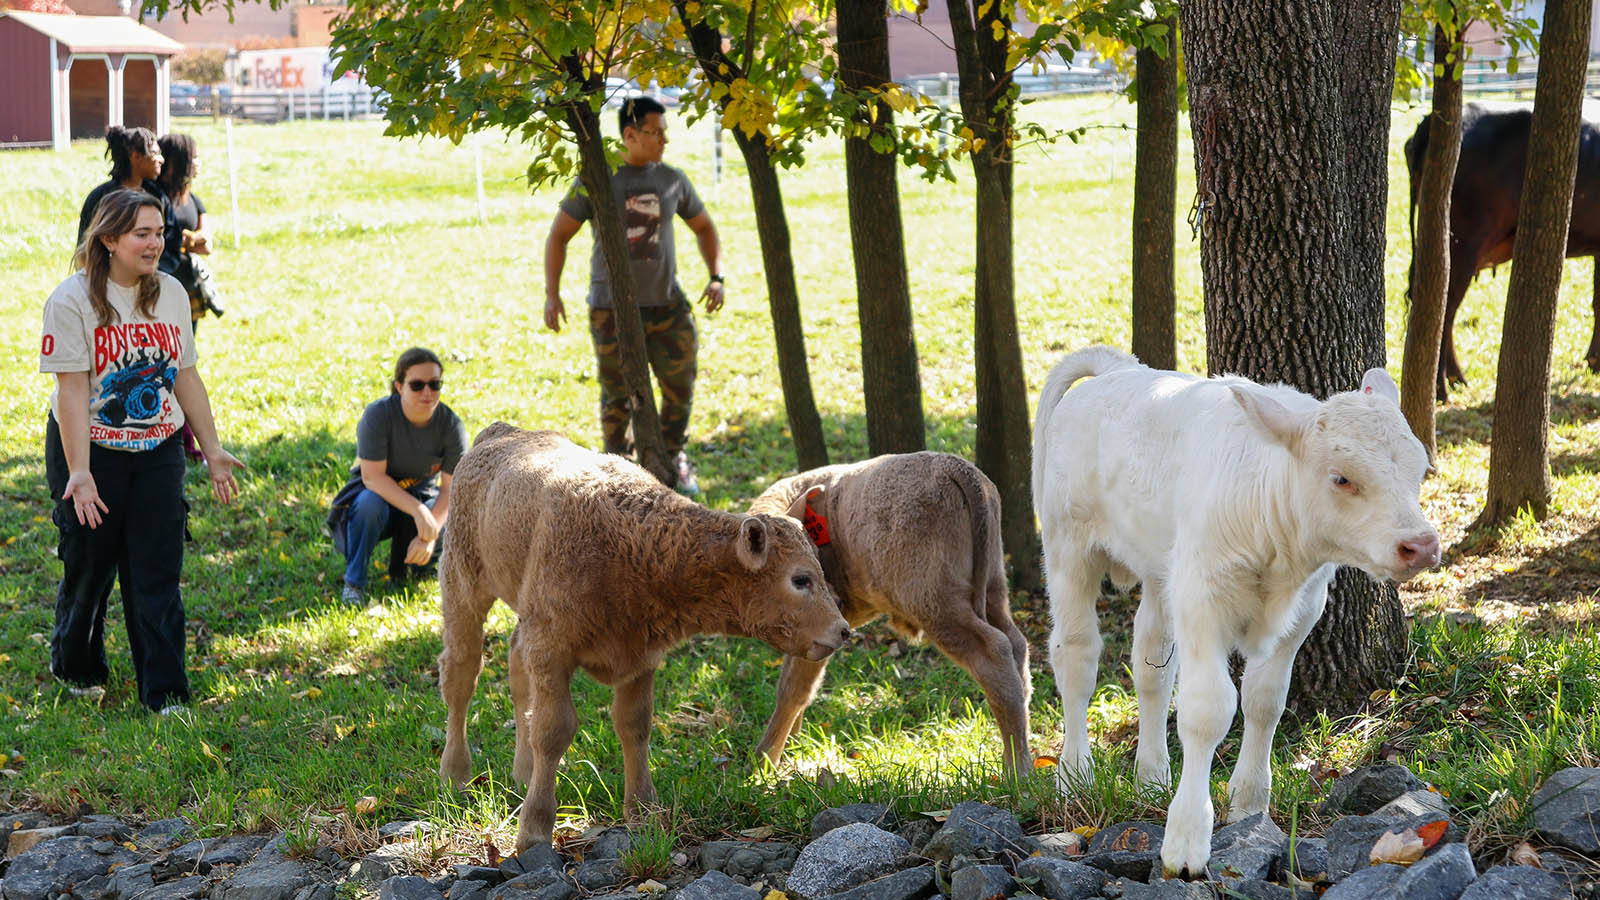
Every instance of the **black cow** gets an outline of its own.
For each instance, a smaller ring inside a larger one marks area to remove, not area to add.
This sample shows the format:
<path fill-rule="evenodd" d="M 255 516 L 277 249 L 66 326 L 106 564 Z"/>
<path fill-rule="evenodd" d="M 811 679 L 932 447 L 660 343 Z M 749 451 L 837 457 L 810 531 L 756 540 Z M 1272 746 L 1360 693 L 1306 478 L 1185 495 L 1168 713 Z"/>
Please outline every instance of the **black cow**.
<path fill-rule="evenodd" d="M 1479 271 L 1511 260 L 1522 189 L 1532 111 L 1530 104 L 1468 103 L 1463 108 L 1461 149 L 1452 189 L 1450 216 L 1450 266 L 1437 385 L 1438 399 L 1446 399 L 1448 384 L 1466 384 L 1453 344 L 1453 319 L 1468 287 Z M 1594 256 L 1600 252 L 1600 124 L 1590 120 L 1587 108 L 1581 130 L 1573 206 L 1566 257 Z M 1432 117 L 1427 115 L 1404 147 L 1410 183 L 1410 196 L 1413 237 L 1419 175 Z M 1597 324 L 1585 357 L 1591 371 L 1600 372 L 1600 267 L 1598 263 L 1592 299 Z"/>

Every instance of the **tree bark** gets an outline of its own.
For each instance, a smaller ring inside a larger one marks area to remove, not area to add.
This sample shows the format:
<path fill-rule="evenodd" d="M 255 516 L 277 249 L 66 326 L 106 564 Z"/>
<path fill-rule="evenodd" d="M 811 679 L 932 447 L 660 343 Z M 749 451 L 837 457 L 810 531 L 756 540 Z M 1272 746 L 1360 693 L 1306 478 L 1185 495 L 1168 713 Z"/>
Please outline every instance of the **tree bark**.
<path fill-rule="evenodd" d="M 1551 493 L 1548 453 L 1549 388 L 1555 312 L 1571 214 L 1591 15 L 1589 0 L 1547 0 L 1540 44 L 1540 62 L 1519 217 L 1497 374 L 1487 500 L 1478 524 L 1505 522 L 1526 506 L 1539 518 L 1545 517 Z"/>
<path fill-rule="evenodd" d="M 1179 7 L 1204 231 L 1201 250 L 1210 372 L 1238 373 L 1259 381 L 1282 381 L 1321 398 L 1357 386 L 1364 370 L 1384 363 L 1382 272 L 1390 96 L 1399 13 L 1399 0 L 1316 0 L 1291 5 L 1264 0 L 1195 0 Z M 1405 630 L 1396 591 L 1357 572 L 1341 572 L 1330 594 L 1329 611 L 1308 639 L 1298 659 L 1289 697 L 1290 708 L 1345 710 L 1396 675 L 1405 650 Z"/>
<path fill-rule="evenodd" d="M 765 136 L 747 136 L 737 128 L 731 131 L 747 166 L 773 325 L 780 380 L 798 468 L 802 471 L 828 465 L 828 454 L 812 390 L 788 223 L 780 184 Z M 703 77 L 726 84 L 744 75 L 743 69 L 723 52 L 723 37 L 719 29 L 689 17 L 686 0 L 675 0 L 675 7 L 687 30 Z M 725 108 L 732 99 L 725 95 L 721 105 Z"/>
<path fill-rule="evenodd" d="M 845 160 L 851 242 L 855 267 L 862 346 L 863 389 L 871 454 L 924 450 L 925 432 L 918 359 L 916 351 L 897 178 L 898 162 L 892 151 L 896 140 L 891 107 L 863 96 L 865 104 L 854 125 L 865 129 L 866 135 L 848 134 L 845 140 Z M 890 83 L 886 0 L 841 0 L 837 7 L 837 49 L 840 79 L 845 90 L 856 92 Z M 869 105 L 877 111 L 870 117 L 864 112 Z"/>
<path fill-rule="evenodd" d="M 676 484 L 676 473 L 666 454 L 647 361 L 643 325 L 633 293 L 633 281 L 620 214 L 615 204 L 610 171 L 603 145 L 598 114 L 582 99 L 567 106 L 567 122 L 578 142 L 581 166 L 580 180 L 591 199 L 596 238 L 601 243 L 617 323 L 619 360 L 630 395 L 633 438 L 639 464 L 669 487 Z"/>
<path fill-rule="evenodd" d="M 976 180 L 976 258 L 974 319 L 977 408 L 976 463 L 998 488 L 1001 500 L 1003 539 L 1015 587 L 1032 591 L 1042 587 L 1042 561 L 1031 496 L 1031 439 L 1026 386 L 1016 322 L 1013 247 L 1013 131 L 1009 104 L 1011 79 L 1007 66 L 1005 36 L 1010 34 L 1007 3 L 991 2 L 975 22 L 967 0 L 947 0 L 957 58 L 963 117 L 984 145 L 970 156 Z"/>
<path fill-rule="evenodd" d="M 1137 125 L 1132 236 L 1132 352 L 1146 365 L 1160 369 L 1176 369 L 1174 258 L 1178 114 L 1176 17 L 1165 18 L 1170 38 L 1165 58 L 1150 48 L 1140 48 L 1136 55 Z"/>
<path fill-rule="evenodd" d="M 1453 35 L 1437 25 L 1434 40 L 1434 93 L 1425 148 L 1411 186 L 1415 219 L 1410 304 L 1402 362 L 1401 405 L 1410 427 L 1433 459 L 1436 451 L 1436 387 L 1450 266 L 1450 215 L 1451 195 L 1460 149 L 1462 129 L 1462 85 L 1458 70 L 1463 50 L 1459 29 Z"/>

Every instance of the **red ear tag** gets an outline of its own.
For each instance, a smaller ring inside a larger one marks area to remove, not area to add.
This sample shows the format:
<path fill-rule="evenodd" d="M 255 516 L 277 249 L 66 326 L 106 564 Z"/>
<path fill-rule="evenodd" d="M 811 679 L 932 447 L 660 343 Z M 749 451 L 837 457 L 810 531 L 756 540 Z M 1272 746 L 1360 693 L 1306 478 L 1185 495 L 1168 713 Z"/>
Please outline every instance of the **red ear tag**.
<path fill-rule="evenodd" d="M 819 547 L 829 544 L 831 540 L 827 518 L 814 511 L 808 500 L 806 504 L 802 521 L 802 525 L 813 544 Z"/>
<path fill-rule="evenodd" d="M 1373 394 L 1373 388 L 1369 386 L 1363 389 L 1363 394 Z"/>

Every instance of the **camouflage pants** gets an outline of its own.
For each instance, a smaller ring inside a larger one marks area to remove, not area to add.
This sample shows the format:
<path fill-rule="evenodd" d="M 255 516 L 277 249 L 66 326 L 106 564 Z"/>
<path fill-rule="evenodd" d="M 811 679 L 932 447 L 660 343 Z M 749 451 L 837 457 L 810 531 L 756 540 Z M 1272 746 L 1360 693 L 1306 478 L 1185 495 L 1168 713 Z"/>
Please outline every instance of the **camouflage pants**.
<path fill-rule="evenodd" d="M 678 453 L 685 445 L 697 368 L 697 335 L 694 317 L 686 299 L 673 306 L 640 307 L 648 362 L 655 376 L 660 396 L 659 414 L 666 451 L 670 456 Z M 601 388 L 600 418 L 605 451 L 627 455 L 632 449 L 629 433 L 631 404 L 621 366 L 615 314 L 612 309 L 590 309 L 590 331 L 598 363 L 598 379 Z"/>

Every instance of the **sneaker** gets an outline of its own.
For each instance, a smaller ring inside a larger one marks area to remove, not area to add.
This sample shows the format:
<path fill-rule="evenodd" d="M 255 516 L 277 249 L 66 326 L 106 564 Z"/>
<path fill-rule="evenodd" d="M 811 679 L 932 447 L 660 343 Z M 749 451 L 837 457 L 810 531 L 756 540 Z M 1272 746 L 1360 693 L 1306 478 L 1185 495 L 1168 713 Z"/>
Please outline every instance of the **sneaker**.
<path fill-rule="evenodd" d="M 343 582 L 341 594 L 341 602 L 348 605 L 357 606 L 365 606 L 365 598 L 363 589 L 348 582 Z"/>
<path fill-rule="evenodd" d="M 104 687 L 100 685 L 81 686 L 75 685 L 69 687 L 69 694 L 75 697 L 87 698 L 96 703 L 100 702 L 104 697 L 106 692 Z"/>
<path fill-rule="evenodd" d="M 674 460 L 674 469 L 676 476 L 675 490 L 687 496 L 696 496 L 700 494 L 700 489 L 697 481 L 695 468 L 684 452 L 679 451 Z"/>

